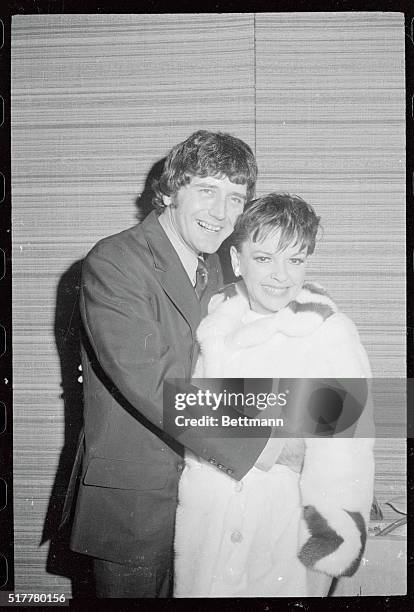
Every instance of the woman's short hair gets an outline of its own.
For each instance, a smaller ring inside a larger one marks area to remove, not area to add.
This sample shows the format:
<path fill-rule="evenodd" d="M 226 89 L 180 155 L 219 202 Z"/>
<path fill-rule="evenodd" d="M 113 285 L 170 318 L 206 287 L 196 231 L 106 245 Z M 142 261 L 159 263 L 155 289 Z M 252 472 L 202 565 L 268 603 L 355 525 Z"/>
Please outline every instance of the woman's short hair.
<path fill-rule="evenodd" d="M 271 193 L 248 203 L 243 213 L 236 222 L 234 231 L 230 238 L 230 242 L 234 245 L 239 252 L 244 242 L 250 238 L 254 243 L 262 241 L 275 231 L 280 230 L 279 251 L 293 243 L 301 248 L 306 246 L 308 255 L 313 253 L 320 220 L 312 206 L 298 196 L 285 193 Z"/>
<path fill-rule="evenodd" d="M 237 184 L 247 184 L 247 201 L 253 197 L 257 175 L 257 166 L 255 158 L 251 149 L 245 142 L 229 134 L 219 132 L 215 133 L 203 130 L 194 133 L 184 141 L 173 147 L 166 159 L 161 177 L 153 183 L 154 196 L 152 205 L 161 212 L 164 208 L 163 196 L 170 196 L 174 194 L 183 186 L 189 183 L 193 176 L 205 177 L 210 176 L 221 178 L 227 177 L 231 181 Z"/>

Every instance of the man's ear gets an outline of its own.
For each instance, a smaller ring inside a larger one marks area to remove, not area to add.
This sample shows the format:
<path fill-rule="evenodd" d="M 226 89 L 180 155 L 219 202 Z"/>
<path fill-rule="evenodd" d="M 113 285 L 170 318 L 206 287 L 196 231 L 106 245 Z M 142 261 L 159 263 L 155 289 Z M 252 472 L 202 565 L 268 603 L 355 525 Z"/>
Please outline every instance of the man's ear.
<path fill-rule="evenodd" d="M 240 266 L 239 253 L 238 253 L 236 248 L 232 245 L 230 248 L 230 254 L 233 271 L 236 277 L 240 277 Z"/>
<path fill-rule="evenodd" d="M 162 199 L 164 204 L 166 207 L 171 205 L 172 201 L 172 200 L 171 196 L 163 195 L 162 194 Z"/>

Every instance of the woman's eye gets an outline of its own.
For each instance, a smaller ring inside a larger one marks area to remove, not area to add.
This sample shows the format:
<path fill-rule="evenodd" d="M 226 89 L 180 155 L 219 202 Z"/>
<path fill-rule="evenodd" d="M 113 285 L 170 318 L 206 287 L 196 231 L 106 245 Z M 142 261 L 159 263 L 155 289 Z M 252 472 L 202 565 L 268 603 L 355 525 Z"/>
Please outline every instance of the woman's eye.
<path fill-rule="evenodd" d="M 256 258 L 255 256 L 255 261 L 258 261 L 259 263 L 263 263 L 271 261 L 270 260 L 270 258 L 265 256 L 257 256 Z"/>
<path fill-rule="evenodd" d="M 299 265 L 304 263 L 304 259 L 298 258 L 291 258 L 290 261 L 292 263 L 295 265 Z"/>
<path fill-rule="evenodd" d="M 203 188 L 201 189 L 202 193 L 203 193 L 210 196 L 211 195 L 213 194 L 213 190 L 209 188 Z"/>

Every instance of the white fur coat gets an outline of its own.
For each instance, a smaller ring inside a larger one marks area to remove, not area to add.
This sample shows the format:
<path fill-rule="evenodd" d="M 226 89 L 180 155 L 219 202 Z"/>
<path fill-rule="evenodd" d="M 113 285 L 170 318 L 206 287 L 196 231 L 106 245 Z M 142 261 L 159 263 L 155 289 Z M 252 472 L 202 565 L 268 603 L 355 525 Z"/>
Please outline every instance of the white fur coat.
<path fill-rule="evenodd" d="M 180 486 L 176 528 L 176 596 L 306 596 L 306 586 L 300 578 L 303 566 L 334 576 L 351 575 L 356 571 L 364 550 L 373 491 L 374 464 L 373 459 L 373 438 L 307 438 L 300 444 L 293 440 L 287 440 L 275 467 L 266 474 L 255 468 L 238 484 L 214 468 L 189 455 Z M 353 322 L 339 311 L 321 286 L 307 283 L 294 301 L 275 314 L 264 316 L 251 312 L 246 296 L 240 291 L 228 300 L 222 293 L 212 299 L 208 315 L 199 326 L 198 335 L 201 352 L 193 377 L 264 378 L 371 378 L 368 360 Z M 226 528 L 243 522 L 243 531 L 234 528 L 227 538 Z M 365 426 L 372 418 L 369 405 L 364 412 Z M 272 543 L 269 531 L 274 535 L 278 527 L 283 530 Z M 237 486 L 244 488 L 244 497 L 237 493 Z M 243 538 L 238 546 L 231 540 L 239 537 Z M 271 549 L 271 560 L 266 556 Z"/>

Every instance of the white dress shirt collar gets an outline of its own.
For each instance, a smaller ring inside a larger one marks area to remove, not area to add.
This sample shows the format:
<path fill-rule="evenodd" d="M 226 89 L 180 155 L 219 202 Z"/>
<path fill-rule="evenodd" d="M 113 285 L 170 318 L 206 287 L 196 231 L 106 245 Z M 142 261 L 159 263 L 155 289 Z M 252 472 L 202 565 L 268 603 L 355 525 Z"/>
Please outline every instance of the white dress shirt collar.
<path fill-rule="evenodd" d="M 186 245 L 178 234 L 171 220 L 170 208 L 169 206 L 159 215 L 158 219 L 161 225 L 170 241 L 178 256 L 193 286 L 195 285 L 196 279 L 196 272 L 198 264 L 198 256 Z"/>

